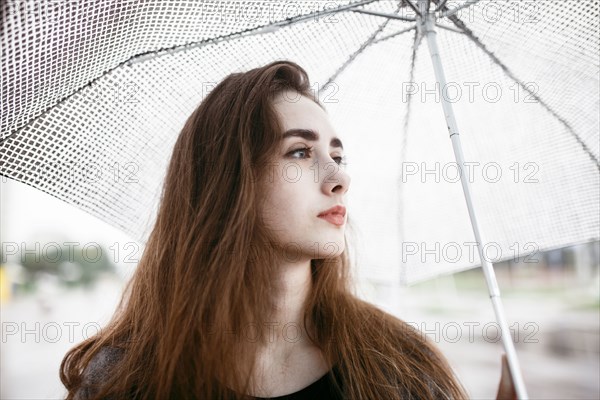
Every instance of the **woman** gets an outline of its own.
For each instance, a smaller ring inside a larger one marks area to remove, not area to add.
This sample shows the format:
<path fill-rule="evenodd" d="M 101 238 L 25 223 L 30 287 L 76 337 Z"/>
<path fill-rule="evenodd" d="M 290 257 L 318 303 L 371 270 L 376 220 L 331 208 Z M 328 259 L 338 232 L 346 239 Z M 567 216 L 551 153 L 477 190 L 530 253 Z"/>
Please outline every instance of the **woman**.
<path fill-rule="evenodd" d="M 280 61 L 242 73 L 233 73 L 212 90 L 187 121 L 175 144 L 163 189 L 158 217 L 140 262 L 121 299 L 117 312 L 104 330 L 68 351 L 62 363 L 60 377 L 68 391 L 68 399 L 99 398 L 179 399 L 264 398 L 431 399 L 460 399 L 468 397 L 443 356 L 430 341 L 403 321 L 356 297 L 352 292 L 345 232 L 350 218 L 344 206 L 351 179 L 345 171 L 343 145 L 327 118 L 326 112 L 310 90 L 306 72 L 294 62 Z"/>

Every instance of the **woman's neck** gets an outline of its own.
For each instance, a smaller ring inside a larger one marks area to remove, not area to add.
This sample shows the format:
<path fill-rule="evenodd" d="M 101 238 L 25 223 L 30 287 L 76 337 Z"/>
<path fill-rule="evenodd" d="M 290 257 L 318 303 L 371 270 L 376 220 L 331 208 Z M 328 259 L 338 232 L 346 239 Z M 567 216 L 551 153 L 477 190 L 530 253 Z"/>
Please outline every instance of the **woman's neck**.
<path fill-rule="evenodd" d="M 310 259 L 300 262 L 282 262 L 277 269 L 280 273 L 275 279 L 277 288 L 273 311 L 266 319 L 267 328 L 269 333 L 266 344 L 262 350 L 278 356 L 284 356 L 298 347 L 310 344 L 306 331 L 307 328 L 304 323 L 304 310 L 307 299 L 312 289 L 312 280 L 311 261 Z"/>

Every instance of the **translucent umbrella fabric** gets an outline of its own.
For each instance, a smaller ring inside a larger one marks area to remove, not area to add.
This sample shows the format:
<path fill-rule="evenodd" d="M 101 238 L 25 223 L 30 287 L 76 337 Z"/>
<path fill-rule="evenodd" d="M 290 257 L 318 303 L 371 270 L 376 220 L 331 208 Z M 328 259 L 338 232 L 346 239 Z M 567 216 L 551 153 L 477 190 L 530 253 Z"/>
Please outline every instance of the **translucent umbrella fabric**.
<path fill-rule="evenodd" d="M 415 23 L 355 12 L 351 8 L 414 18 L 411 8 L 397 1 L 311 2 L 78 2 L 64 1 L 47 3 L 5 2 L 3 6 L 0 174 L 39 189 L 87 211 L 144 243 L 154 220 L 160 190 L 171 150 L 184 121 L 213 86 L 231 72 L 244 71 L 277 59 L 289 59 L 304 66 L 344 141 L 353 183 L 348 195 L 350 215 L 356 229 L 359 275 L 374 281 L 409 283 L 480 265 L 441 107 L 434 91 L 435 81 L 426 45 L 417 40 L 416 30 L 405 31 Z M 529 2 L 481 2 L 456 12 L 453 21 L 440 17 L 437 37 L 449 85 L 442 91 L 453 101 L 466 160 L 472 163 L 472 191 L 490 260 L 497 261 L 600 238 L 599 175 L 598 2 L 559 1 Z M 448 10 L 465 3 L 452 2 Z M 321 12 L 339 8 L 337 14 Z"/>

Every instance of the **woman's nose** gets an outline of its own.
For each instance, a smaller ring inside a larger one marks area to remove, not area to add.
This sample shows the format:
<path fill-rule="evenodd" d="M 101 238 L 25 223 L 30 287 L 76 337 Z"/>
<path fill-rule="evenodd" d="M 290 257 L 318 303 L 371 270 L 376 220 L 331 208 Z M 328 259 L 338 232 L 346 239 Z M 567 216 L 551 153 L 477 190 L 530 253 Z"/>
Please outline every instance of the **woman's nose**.
<path fill-rule="evenodd" d="M 327 162 L 323 169 L 324 178 L 323 179 L 323 188 L 326 193 L 337 192 L 343 194 L 348 191 L 351 179 L 349 175 L 342 166 L 333 161 L 329 161 L 331 162 Z"/>

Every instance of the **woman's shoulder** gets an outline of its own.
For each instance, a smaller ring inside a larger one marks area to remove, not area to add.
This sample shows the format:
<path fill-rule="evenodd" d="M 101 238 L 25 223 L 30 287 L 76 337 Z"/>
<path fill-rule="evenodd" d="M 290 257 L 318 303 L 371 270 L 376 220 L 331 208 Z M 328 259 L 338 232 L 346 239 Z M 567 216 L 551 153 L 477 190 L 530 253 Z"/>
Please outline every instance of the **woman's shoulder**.
<path fill-rule="evenodd" d="M 96 353 L 90 361 L 84 373 L 87 376 L 91 378 L 102 376 L 109 372 L 110 368 L 114 366 L 121 358 L 123 354 L 123 349 L 111 346 L 104 346 Z"/>
<path fill-rule="evenodd" d="M 378 328 L 381 334 L 387 334 L 391 332 L 399 334 L 408 332 L 412 334 L 421 332 L 410 323 L 405 322 L 401 317 L 390 312 L 382 308 L 378 305 L 359 298 L 359 303 L 361 306 L 361 314 L 360 318 L 363 320 L 363 324 L 366 329 L 371 329 Z"/>
<path fill-rule="evenodd" d="M 423 367 L 436 365 L 448 367 L 447 360 L 437 345 L 412 323 L 407 322 L 399 316 L 383 309 L 376 305 L 368 303 L 365 308 L 369 320 L 365 327 L 373 332 L 373 336 L 369 335 L 373 341 L 373 346 L 379 351 L 389 355 L 393 354 L 401 358 L 402 362 L 405 362 Z M 425 371 L 429 368 L 424 368 L 420 370 L 421 377 L 432 390 L 436 386 L 434 381 Z"/>
<path fill-rule="evenodd" d="M 84 370 L 82 377 L 82 384 L 75 396 L 75 400 L 82 400 L 92 398 L 102 385 L 111 375 L 112 370 L 121 358 L 123 354 L 123 349 L 110 346 L 104 346 L 94 355 Z"/>

